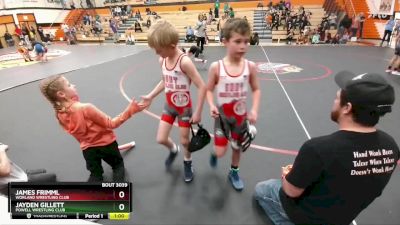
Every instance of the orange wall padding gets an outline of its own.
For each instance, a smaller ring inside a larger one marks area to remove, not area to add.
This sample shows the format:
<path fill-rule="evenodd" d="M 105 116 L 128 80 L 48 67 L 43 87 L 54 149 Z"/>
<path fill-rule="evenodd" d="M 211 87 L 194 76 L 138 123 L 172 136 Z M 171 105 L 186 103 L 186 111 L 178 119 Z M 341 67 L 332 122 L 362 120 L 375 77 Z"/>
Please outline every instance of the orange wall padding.
<path fill-rule="evenodd" d="M 6 15 L 4 16 L 0 16 L 0 24 L 3 24 L 14 23 L 14 20 L 12 15 Z"/>
<path fill-rule="evenodd" d="M 35 14 L 17 14 L 18 21 L 21 23 L 24 22 L 36 22 L 34 15 Z M 27 19 L 24 19 L 24 17 L 27 17 Z"/>

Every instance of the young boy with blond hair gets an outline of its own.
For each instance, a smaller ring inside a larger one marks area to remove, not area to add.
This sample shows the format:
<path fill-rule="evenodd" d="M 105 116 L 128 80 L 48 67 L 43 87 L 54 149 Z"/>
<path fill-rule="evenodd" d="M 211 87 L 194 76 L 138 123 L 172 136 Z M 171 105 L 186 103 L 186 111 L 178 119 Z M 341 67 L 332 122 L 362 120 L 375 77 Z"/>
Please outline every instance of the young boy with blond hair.
<path fill-rule="evenodd" d="M 150 27 L 148 34 L 148 45 L 155 50 L 156 54 L 160 56 L 159 61 L 162 71 L 162 79 L 150 93 L 145 96 L 142 96 L 143 104 L 148 107 L 153 99 L 164 90 L 166 96 L 166 100 L 159 126 L 157 134 L 157 142 L 165 146 L 169 151 L 169 155 L 165 161 L 166 169 L 170 168 L 178 153 L 180 148 L 169 136 L 173 123 L 177 117 L 180 133 L 180 142 L 184 149 L 184 178 L 185 182 L 191 182 L 193 179 L 193 170 L 191 153 L 188 150 L 190 129 L 191 123 L 195 124 L 200 122 L 202 109 L 205 97 L 206 89 L 205 85 L 195 66 L 189 57 L 178 48 L 179 34 L 173 25 L 164 20 L 159 20 Z M 198 89 L 197 105 L 192 115 L 192 103 L 190 91 L 190 84 L 193 82 Z"/>

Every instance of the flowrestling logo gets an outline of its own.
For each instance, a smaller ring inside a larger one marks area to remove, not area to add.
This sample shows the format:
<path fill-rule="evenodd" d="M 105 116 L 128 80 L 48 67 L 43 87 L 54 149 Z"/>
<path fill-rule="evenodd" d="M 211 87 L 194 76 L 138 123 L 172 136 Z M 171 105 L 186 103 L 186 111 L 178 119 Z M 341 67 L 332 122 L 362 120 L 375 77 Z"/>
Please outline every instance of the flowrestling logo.
<path fill-rule="evenodd" d="M 302 71 L 303 69 L 297 66 L 289 64 L 279 63 L 257 62 L 256 64 L 258 72 L 268 74 L 273 74 L 275 70 L 275 72 L 279 75 L 280 74 L 294 73 L 298 73 Z"/>
<path fill-rule="evenodd" d="M 20 66 L 25 66 L 35 64 L 39 62 L 35 60 L 36 56 L 34 52 L 30 50 L 30 56 L 33 61 L 29 62 L 25 62 L 24 59 L 20 53 L 16 52 L 8 53 L 9 54 L 0 55 L 0 70 L 3 69 L 15 67 Z M 48 60 L 49 60 L 63 56 L 70 54 L 70 52 L 68 51 L 57 49 L 49 49 L 47 53 L 46 53 Z"/>

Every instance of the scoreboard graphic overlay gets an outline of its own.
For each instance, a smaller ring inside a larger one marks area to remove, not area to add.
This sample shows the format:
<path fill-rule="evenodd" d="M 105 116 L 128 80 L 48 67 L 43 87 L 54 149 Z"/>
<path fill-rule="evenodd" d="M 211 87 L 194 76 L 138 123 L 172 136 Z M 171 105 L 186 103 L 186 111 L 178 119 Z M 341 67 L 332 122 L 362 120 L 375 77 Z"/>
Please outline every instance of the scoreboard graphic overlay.
<path fill-rule="evenodd" d="M 117 183 L 103 183 L 63 182 L 47 184 L 39 183 L 13 182 L 9 184 L 9 199 L 8 210 L 11 214 L 11 219 L 101 219 L 124 220 L 129 219 L 130 212 L 132 212 L 131 189 L 132 191 L 132 184 L 127 182 Z"/>

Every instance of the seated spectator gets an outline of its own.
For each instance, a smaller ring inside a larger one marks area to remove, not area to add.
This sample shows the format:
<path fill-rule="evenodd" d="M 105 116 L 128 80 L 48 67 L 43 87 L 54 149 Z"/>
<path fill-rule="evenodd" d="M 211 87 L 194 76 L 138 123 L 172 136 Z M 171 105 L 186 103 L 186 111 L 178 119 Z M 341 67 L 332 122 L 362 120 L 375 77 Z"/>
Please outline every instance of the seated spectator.
<path fill-rule="evenodd" d="M 273 18 L 271 13 L 267 13 L 267 15 L 265 17 L 266 26 L 268 29 L 272 27 Z"/>
<path fill-rule="evenodd" d="M 135 45 L 135 40 L 133 32 L 130 30 L 126 32 L 126 44 L 129 45 Z"/>
<path fill-rule="evenodd" d="M 15 33 L 20 39 L 21 40 L 24 38 L 22 33 L 22 29 L 17 25 L 16 24 Z"/>
<path fill-rule="evenodd" d="M 30 56 L 28 47 L 26 45 L 23 39 L 19 42 L 17 49 L 17 52 L 22 56 L 25 62 L 28 62 L 33 61 Z"/>
<path fill-rule="evenodd" d="M 234 11 L 232 7 L 230 7 L 229 12 L 229 18 L 234 18 L 235 16 L 235 15 Z"/>
<path fill-rule="evenodd" d="M 259 36 L 257 32 L 254 32 L 250 39 L 250 45 L 259 45 Z"/>
<path fill-rule="evenodd" d="M 85 14 L 87 15 L 84 15 L 83 20 L 84 25 L 89 25 L 90 23 L 89 14 Z"/>
<path fill-rule="evenodd" d="M 339 35 L 343 35 L 345 32 L 350 31 L 350 28 L 352 23 L 352 19 L 346 14 L 339 24 Z"/>
<path fill-rule="evenodd" d="M 333 25 L 333 29 L 336 29 L 337 27 L 337 16 L 333 13 L 331 13 L 328 19 L 329 21 L 329 28 L 330 30 Z"/>
<path fill-rule="evenodd" d="M 291 45 L 292 42 L 294 37 L 294 30 L 293 29 L 289 31 L 287 35 L 287 44 L 290 45 Z"/>
<path fill-rule="evenodd" d="M 332 42 L 330 43 L 335 44 L 339 44 L 339 40 L 340 38 L 339 34 L 337 34 L 332 38 Z"/>
<path fill-rule="evenodd" d="M 296 44 L 300 45 L 307 44 L 308 42 L 308 37 L 304 35 L 301 33 L 300 33 L 299 37 L 297 39 Z"/>
<path fill-rule="evenodd" d="M 150 9 L 149 8 L 146 8 L 145 12 L 146 10 L 146 15 L 152 15 L 152 13 Z"/>
<path fill-rule="evenodd" d="M 102 30 L 102 25 L 100 21 L 98 20 L 97 19 L 94 23 L 93 28 L 94 33 L 98 35 L 101 34 L 103 29 Z"/>
<path fill-rule="evenodd" d="M 318 44 L 320 41 L 320 34 L 317 32 L 316 31 L 312 37 L 311 45 L 312 44 Z"/>
<path fill-rule="evenodd" d="M 36 31 L 34 27 L 32 25 L 29 29 L 29 40 L 33 41 L 36 40 Z"/>
<path fill-rule="evenodd" d="M 36 55 L 36 61 L 45 62 L 47 61 L 47 54 L 48 50 L 46 46 L 43 42 L 35 41 L 32 42 L 33 50 L 35 51 Z M 69 44 L 74 44 L 71 39 L 71 43 Z"/>
<path fill-rule="evenodd" d="M 350 37 L 349 33 L 347 32 L 345 32 L 341 38 L 339 40 L 339 44 L 345 44 L 349 41 Z"/>
<path fill-rule="evenodd" d="M 161 19 L 161 16 L 158 15 L 157 12 L 152 12 L 152 15 L 156 16 L 154 18 L 155 20 L 160 19 Z"/>
<path fill-rule="evenodd" d="M 49 42 L 49 40 L 44 34 L 43 29 L 40 25 L 38 28 L 38 33 L 40 37 L 40 39 L 44 42 Z"/>
<path fill-rule="evenodd" d="M 229 18 L 229 4 L 230 3 L 226 2 L 224 4 L 224 13 L 227 18 Z"/>
<path fill-rule="evenodd" d="M 303 31 L 303 35 L 305 36 L 309 36 L 311 33 L 311 28 L 308 26 L 307 25 Z"/>
<path fill-rule="evenodd" d="M 135 16 L 138 20 L 142 21 L 143 20 L 141 16 L 141 14 L 139 10 L 137 10 L 135 14 Z"/>
<path fill-rule="evenodd" d="M 146 24 L 147 28 L 150 28 L 151 26 L 151 18 L 149 15 L 147 18 Z"/>
<path fill-rule="evenodd" d="M 11 34 L 7 31 L 6 31 L 4 35 L 4 37 L 6 41 L 8 46 L 10 47 L 14 46 L 14 41 Z"/>
<path fill-rule="evenodd" d="M 326 36 L 325 44 L 326 43 L 327 44 L 331 44 L 332 43 L 332 39 L 333 39 L 330 32 L 328 32 Z"/>
<path fill-rule="evenodd" d="M 134 31 L 137 32 L 138 31 L 143 32 L 143 31 L 139 22 L 137 21 L 135 21 L 134 26 Z"/>
<path fill-rule="evenodd" d="M 194 30 L 190 27 L 192 26 L 188 26 L 186 32 L 186 40 L 184 41 L 189 42 L 193 42 L 195 39 Z"/>
<path fill-rule="evenodd" d="M 56 175 L 52 174 L 46 173 L 46 170 L 42 169 L 27 171 L 26 172 L 17 165 L 10 160 L 5 152 L 8 150 L 8 146 L 4 144 L 0 143 L 0 194 L 3 195 L 8 196 L 8 183 L 11 182 L 56 182 Z"/>
<path fill-rule="evenodd" d="M 320 25 L 318 25 L 317 32 L 317 34 L 318 32 L 320 36 L 320 40 L 322 43 L 325 39 L 325 33 L 326 29 L 324 29 L 324 27 Z"/>
<path fill-rule="evenodd" d="M 183 48 L 181 49 L 185 54 L 186 52 L 189 57 L 195 56 L 194 57 L 194 61 L 197 62 L 207 63 L 207 60 L 200 58 L 199 57 L 200 53 L 201 55 L 201 49 L 199 47 L 192 45 L 194 46 L 192 46 L 188 49 Z"/>

